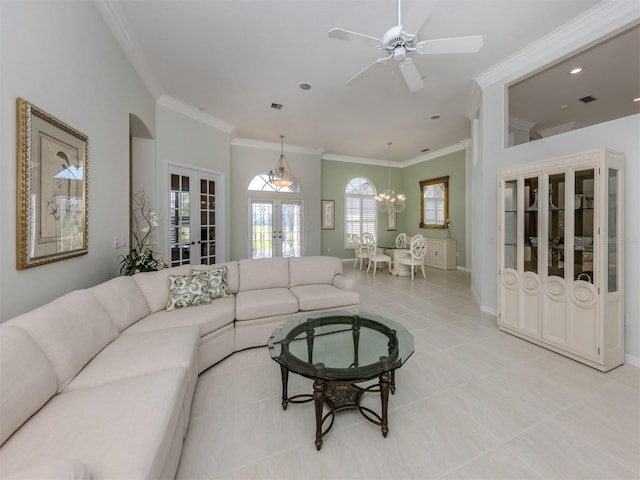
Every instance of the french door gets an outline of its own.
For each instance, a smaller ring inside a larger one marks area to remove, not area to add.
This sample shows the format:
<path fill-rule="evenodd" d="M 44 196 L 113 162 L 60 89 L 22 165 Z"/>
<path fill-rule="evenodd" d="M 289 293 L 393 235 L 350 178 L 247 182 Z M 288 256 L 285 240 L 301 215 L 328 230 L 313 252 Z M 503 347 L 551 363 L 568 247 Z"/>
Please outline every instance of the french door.
<path fill-rule="evenodd" d="M 276 256 L 291 257 L 297 257 L 302 255 L 303 200 L 295 200 L 249 199 L 249 212 L 251 240 L 249 246 L 251 258 L 268 258 Z"/>
<path fill-rule="evenodd" d="M 213 264 L 223 261 L 220 257 L 222 253 L 220 241 L 223 237 L 222 232 L 218 226 L 222 224 L 220 203 L 215 200 L 222 197 L 219 187 L 222 183 L 220 176 L 212 174 L 180 167 L 169 166 L 170 197 L 169 202 L 169 262 L 172 267 L 185 264 Z"/>

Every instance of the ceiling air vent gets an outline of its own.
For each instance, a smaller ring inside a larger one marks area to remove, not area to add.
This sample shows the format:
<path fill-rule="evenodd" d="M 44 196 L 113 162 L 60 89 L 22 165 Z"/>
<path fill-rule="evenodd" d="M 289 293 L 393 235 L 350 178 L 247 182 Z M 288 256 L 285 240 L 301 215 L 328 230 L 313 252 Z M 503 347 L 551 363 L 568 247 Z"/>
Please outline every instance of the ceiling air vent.
<path fill-rule="evenodd" d="M 281 104 L 276 103 L 272 103 L 271 106 L 271 108 L 279 110 L 282 109 L 283 105 Z"/>
<path fill-rule="evenodd" d="M 579 99 L 580 101 L 584 103 L 588 103 L 592 102 L 596 100 L 597 99 L 590 95 L 583 97 Z"/>

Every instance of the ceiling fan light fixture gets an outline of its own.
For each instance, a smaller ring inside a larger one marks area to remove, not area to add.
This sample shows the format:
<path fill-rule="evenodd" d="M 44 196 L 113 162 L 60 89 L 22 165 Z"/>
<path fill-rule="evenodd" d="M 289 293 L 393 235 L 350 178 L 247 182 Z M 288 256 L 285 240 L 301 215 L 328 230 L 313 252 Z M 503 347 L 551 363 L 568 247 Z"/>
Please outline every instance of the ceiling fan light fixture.
<path fill-rule="evenodd" d="M 393 59 L 399 62 L 405 59 L 407 55 L 407 51 L 405 47 L 401 46 L 399 46 L 395 48 L 393 52 Z"/>

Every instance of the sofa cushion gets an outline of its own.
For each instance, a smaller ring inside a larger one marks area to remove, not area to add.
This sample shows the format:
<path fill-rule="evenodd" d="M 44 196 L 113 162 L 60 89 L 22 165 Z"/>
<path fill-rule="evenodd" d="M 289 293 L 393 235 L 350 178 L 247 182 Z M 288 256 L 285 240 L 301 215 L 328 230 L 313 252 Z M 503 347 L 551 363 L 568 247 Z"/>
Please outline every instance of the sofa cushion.
<path fill-rule="evenodd" d="M 39 411 L 6 441 L 0 450 L 0 463 L 4 472 L 17 471 L 30 466 L 65 458 L 79 458 L 94 478 L 128 479 L 159 478 L 170 449 L 171 443 L 180 424 L 187 389 L 188 377 L 185 369 L 175 368 L 106 384 L 91 388 L 74 390 L 56 395 Z"/>
<path fill-rule="evenodd" d="M 157 371 L 180 367 L 196 372 L 198 365 L 196 360 L 200 337 L 199 329 L 194 326 L 128 334 L 118 337 L 94 358 L 70 383 L 65 390 L 66 392 L 81 388 L 87 388 L 110 382 L 117 381 Z"/>
<path fill-rule="evenodd" d="M 306 257 L 291 257 L 289 260 L 290 282 L 290 286 L 317 284 L 332 284 L 334 277 L 343 271 L 341 260 L 337 257 L 315 256 L 310 256 Z"/>
<path fill-rule="evenodd" d="M 210 269 L 225 268 L 226 270 L 226 280 L 228 289 L 231 294 L 234 294 L 238 292 L 239 284 L 239 278 L 238 261 L 231 261 L 223 263 L 211 265 L 193 265 L 193 271 L 212 270 Z"/>
<path fill-rule="evenodd" d="M 4 325 L 13 325 L 25 330 L 28 334 L 44 352 L 58 379 L 58 392 L 62 391 L 73 377 L 101 350 L 120 334 L 97 298 L 86 290 L 78 290 L 69 293 L 45 305 L 7 321 Z"/>
<path fill-rule="evenodd" d="M 243 259 L 238 262 L 240 280 L 239 287 L 239 291 L 244 291 L 274 288 L 289 288 L 289 258 L 279 257 L 265 259 Z"/>
<path fill-rule="evenodd" d="M 0 445 L 32 415 L 42 407 L 57 391 L 57 378 L 44 353 L 24 331 L 18 328 L 9 326 L 0 326 Z"/>
<path fill-rule="evenodd" d="M 128 276 L 120 276 L 95 286 L 88 289 L 98 300 L 103 307 L 107 312 L 112 321 L 121 332 L 133 323 L 149 314 L 149 308 L 145 298 L 132 277 Z"/>
<path fill-rule="evenodd" d="M 165 309 L 169 299 L 168 279 L 169 275 L 186 275 L 191 273 L 192 269 L 191 265 L 180 266 L 153 272 L 146 272 L 137 274 L 132 277 L 143 294 L 147 303 L 151 313 L 160 311 Z"/>
<path fill-rule="evenodd" d="M 286 288 L 270 288 L 260 290 L 240 291 L 236 296 L 236 320 L 246 320 L 294 313 L 298 311 L 298 302 L 295 296 Z"/>
<path fill-rule="evenodd" d="M 356 291 L 339 289 L 331 285 L 322 284 L 316 285 L 303 285 L 291 288 L 290 291 L 295 295 L 298 300 L 300 310 L 307 311 L 353 306 L 359 303 L 359 295 Z"/>
<path fill-rule="evenodd" d="M 202 337 L 226 325 L 233 323 L 235 316 L 235 301 L 234 297 L 223 297 L 213 300 L 212 304 L 174 310 L 168 312 L 164 310 L 151 314 L 137 322 L 122 333 L 128 334 L 131 333 L 164 329 L 190 325 L 198 327 Z"/>

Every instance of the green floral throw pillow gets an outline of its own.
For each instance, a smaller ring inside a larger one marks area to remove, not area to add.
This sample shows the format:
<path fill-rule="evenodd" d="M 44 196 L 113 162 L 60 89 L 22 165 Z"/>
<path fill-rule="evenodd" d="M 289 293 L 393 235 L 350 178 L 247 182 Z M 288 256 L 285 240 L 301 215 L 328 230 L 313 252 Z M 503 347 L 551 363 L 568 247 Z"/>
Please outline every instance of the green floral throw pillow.
<path fill-rule="evenodd" d="M 212 302 L 216 298 L 232 296 L 227 285 L 226 276 L 226 266 L 209 270 L 200 271 L 196 271 L 189 275 L 169 276 L 169 298 L 166 309 L 168 311 L 183 307 L 208 304 Z"/>
<path fill-rule="evenodd" d="M 209 272 L 205 271 L 198 271 L 189 275 L 169 276 L 169 298 L 166 310 L 168 311 L 188 306 L 209 304 L 213 299 L 211 295 L 211 290 L 209 286 Z"/>
<path fill-rule="evenodd" d="M 209 275 L 209 290 L 210 290 L 212 299 L 223 297 L 228 297 L 232 296 L 227 284 L 226 275 L 227 271 L 226 267 L 219 267 L 206 271 Z"/>

